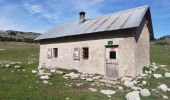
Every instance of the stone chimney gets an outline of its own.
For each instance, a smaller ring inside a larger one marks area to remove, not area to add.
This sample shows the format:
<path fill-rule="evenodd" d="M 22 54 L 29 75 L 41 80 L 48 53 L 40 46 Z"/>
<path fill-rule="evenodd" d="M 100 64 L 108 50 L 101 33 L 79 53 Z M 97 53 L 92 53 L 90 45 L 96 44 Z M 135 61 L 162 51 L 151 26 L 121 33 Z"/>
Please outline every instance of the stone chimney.
<path fill-rule="evenodd" d="M 85 13 L 86 12 L 82 11 L 78 14 L 80 15 L 80 19 L 79 22 L 82 23 L 85 21 Z"/>

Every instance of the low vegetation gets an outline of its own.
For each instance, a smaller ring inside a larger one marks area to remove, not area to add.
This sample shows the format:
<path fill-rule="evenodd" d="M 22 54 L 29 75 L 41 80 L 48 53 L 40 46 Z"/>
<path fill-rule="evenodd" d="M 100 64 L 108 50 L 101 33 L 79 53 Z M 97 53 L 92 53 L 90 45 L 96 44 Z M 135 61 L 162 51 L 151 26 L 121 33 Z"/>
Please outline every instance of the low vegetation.
<path fill-rule="evenodd" d="M 33 74 L 32 71 L 33 70 L 37 68 L 38 64 L 39 48 L 39 44 L 29 43 L 31 44 L 19 42 L 0 42 L 0 62 L 15 62 L 15 64 L 10 67 L 0 67 L 0 100 L 56 100 L 106 100 L 110 99 L 117 100 L 125 100 L 125 98 L 126 94 L 132 91 L 132 89 L 124 86 L 123 84 L 119 83 L 117 84 L 123 87 L 123 91 L 119 91 L 114 85 L 110 87 L 109 85 L 103 84 L 98 85 L 100 86 L 95 85 L 91 85 L 95 83 L 96 82 L 89 82 L 79 79 L 63 78 L 63 75 L 59 74 L 53 74 L 51 79 L 49 80 L 49 84 L 45 84 L 40 78 L 37 74 Z M 142 86 L 142 88 L 146 88 L 151 92 L 151 96 L 145 97 L 140 95 L 141 99 L 144 100 L 161 100 L 163 95 L 168 96 L 170 99 L 170 92 L 165 92 L 158 90 L 152 91 L 152 89 L 156 89 L 159 85 L 164 84 L 166 84 L 168 88 L 169 86 L 170 88 L 170 78 L 163 77 L 166 72 L 170 72 L 170 46 L 166 45 L 167 46 L 153 45 L 151 47 L 151 62 L 154 62 L 158 64 L 165 65 L 167 66 L 165 67 L 159 67 L 146 78 L 139 81 L 141 81 L 145 80 L 147 83 L 146 85 Z M 116 91 L 117 92 L 109 97 L 105 95 L 99 91 L 103 89 L 108 89 Z M 76 70 L 72 70 L 58 69 L 59 70 L 68 73 L 72 72 L 77 73 L 77 71 Z M 156 79 L 153 74 L 161 74 L 163 78 L 160 78 Z M 88 88 L 93 88 L 98 90 L 97 92 L 93 92 Z M 19 68 L 15 68 L 16 64 L 18 65 L 16 66 L 22 66 Z M 147 72 L 151 69 L 146 68 Z M 120 81 L 122 80 L 118 80 L 118 82 Z"/>

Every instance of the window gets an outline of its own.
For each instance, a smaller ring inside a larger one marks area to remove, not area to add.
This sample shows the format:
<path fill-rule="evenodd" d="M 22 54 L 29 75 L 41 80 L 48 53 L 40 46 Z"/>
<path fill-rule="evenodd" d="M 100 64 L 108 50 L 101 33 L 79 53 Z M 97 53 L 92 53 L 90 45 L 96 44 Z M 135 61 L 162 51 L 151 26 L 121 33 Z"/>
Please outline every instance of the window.
<path fill-rule="evenodd" d="M 50 59 L 52 58 L 52 48 L 48 48 L 47 54 L 47 58 Z"/>
<path fill-rule="evenodd" d="M 116 59 L 116 51 L 110 51 L 110 59 Z"/>
<path fill-rule="evenodd" d="M 53 48 L 53 57 L 56 58 L 58 57 L 58 48 Z"/>
<path fill-rule="evenodd" d="M 82 54 L 83 58 L 84 59 L 88 59 L 89 55 L 89 48 L 87 47 L 82 48 L 83 50 L 83 56 Z"/>

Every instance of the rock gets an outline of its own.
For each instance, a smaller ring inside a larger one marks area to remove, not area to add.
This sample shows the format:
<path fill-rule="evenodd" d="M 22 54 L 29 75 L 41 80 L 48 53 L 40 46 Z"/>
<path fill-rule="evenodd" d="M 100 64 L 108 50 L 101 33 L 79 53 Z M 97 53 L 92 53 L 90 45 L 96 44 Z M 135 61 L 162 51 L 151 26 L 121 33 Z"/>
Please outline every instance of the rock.
<path fill-rule="evenodd" d="M 164 100 L 167 100 L 168 98 L 168 96 L 164 95 L 162 96 Z"/>
<path fill-rule="evenodd" d="M 49 80 L 50 79 L 49 75 L 44 75 L 39 77 L 44 80 Z"/>
<path fill-rule="evenodd" d="M 67 96 L 66 100 L 70 100 L 69 96 L 68 98 Z"/>
<path fill-rule="evenodd" d="M 148 83 L 146 81 L 142 81 L 142 84 L 145 85 Z"/>
<path fill-rule="evenodd" d="M 142 96 L 150 96 L 150 93 L 148 89 L 142 89 L 140 92 Z"/>
<path fill-rule="evenodd" d="M 90 88 L 88 89 L 92 92 L 96 92 L 97 90 L 98 89 Z"/>
<path fill-rule="evenodd" d="M 107 95 L 111 95 L 117 93 L 115 91 L 111 90 L 101 90 L 100 92 Z"/>
<path fill-rule="evenodd" d="M 170 73 L 166 72 L 165 75 L 165 77 L 170 77 Z"/>
<path fill-rule="evenodd" d="M 33 75 L 34 74 L 38 72 L 36 70 L 32 70 Z"/>
<path fill-rule="evenodd" d="M 104 76 L 96 76 L 92 78 L 95 80 L 97 80 L 102 78 Z"/>
<path fill-rule="evenodd" d="M 45 84 L 46 84 L 50 83 L 46 80 L 43 80 L 44 85 Z"/>
<path fill-rule="evenodd" d="M 124 81 L 124 85 L 127 87 L 131 87 L 134 86 L 134 83 L 130 81 Z"/>
<path fill-rule="evenodd" d="M 143 74 L 140 74 L 141 77 L 147 77 L 147 74 L 141 73 Z"/>
<path fill-rule="evenodd" d="M 64 72 L 57 70 L 55 72 L 56 74 L 60 74 L 60 75 L 64 73 Z"/>
<path fill-rule="evenodd" d="M 43 69 L 39 69 L 38 71 L 38 75 L 43 75 L 44 74 L 44 70 Z"/>
<path fill-rule="evenodd" d="M 10 64 L 6 64 L 5 66 L 6 68 L 10 67 Z"/>
<path fill-rule="evenodd" d="M 81 75 L 79 74 L 75 74 L 74 72 L 70 72 L 72 73 L 66 74 L 63 76 L 68 76 L 72 79 L 75 79 L 79 77 Z"/>
<path fill-rule="evenodd" d="M 77 83 L 79 84 L 76 84 L 76 86 L 80 86 L 84 84 L 81 83 Z"/>
<path fill-rule="evenodd" d="M 91 78 L 87 78 L 86 81 L 88 82 L 92 82 L 94 80 Z"/>
<path fill-rule="evenodd" d="M 158 86 L 158 90 L 159 89 L 163 91 L 166 92 L 168 89 L 167 85 L 163 84 L 162 84 Z"/>
<path fill-rule="evenodd" d="M 153 74 L 153 75 L 157 80 L 157 78 L 161 78 L 163 76 L 160 74 Z"/>
<path fill-rule="evenodd" d="M 121 80 L 122 82 L 127 81 L 132 81 L 133 78 L 127 77 L 122 77 Z"/>
<path fill-rule="evenodd" d="M 160 65 L 160 67 L 164 68 L 165 67 L 168 65 Z"/>
<path fill-rule="evenodd" d="M 139 91 L 134 91 L 130 92 L 125 96 L 127 100 L 140 100 Z"/>
<path fill-rule="evenodd" d="M 117 86 L 120 91 L 123 90 L 123 87 L 121 86 Z"/>
<path fill-rule="evenodd" d="M 51 73 L 55 73 L 57 71 L 55 69 L 51 69 L 50 71 Z"/>
<path fill-rule="evenodd" d="M 27 70 L 23 69 L 24 72 Z"/>
<path fill-rule="evenodd" d="M 22 67 L 20 65 L 16 65 L 15 64 L 14 68 L 18 69 Z"/>
<path fill-rule="evenodd" d="M 100 79 L 99 81 L 104 83 L 111 84 L 116 84 L 114 81 L 106 79 Z"/>

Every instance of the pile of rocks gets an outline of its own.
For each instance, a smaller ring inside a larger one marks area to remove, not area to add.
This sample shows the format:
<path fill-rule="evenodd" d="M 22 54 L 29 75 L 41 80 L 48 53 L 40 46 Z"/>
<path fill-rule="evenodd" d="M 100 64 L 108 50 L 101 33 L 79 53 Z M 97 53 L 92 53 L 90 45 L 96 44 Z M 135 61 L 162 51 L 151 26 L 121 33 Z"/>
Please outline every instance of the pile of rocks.
<path fill-rule="evenodd" d="M 5 68 L 13 67 L 17 69 L 20 68 L 22 68 L 21 64 L 23 63 L 21 62 L 17 62 L 11 61 L 1 60 L 0 63 L 0 67 Z"/>

